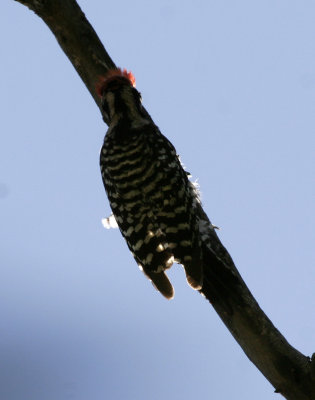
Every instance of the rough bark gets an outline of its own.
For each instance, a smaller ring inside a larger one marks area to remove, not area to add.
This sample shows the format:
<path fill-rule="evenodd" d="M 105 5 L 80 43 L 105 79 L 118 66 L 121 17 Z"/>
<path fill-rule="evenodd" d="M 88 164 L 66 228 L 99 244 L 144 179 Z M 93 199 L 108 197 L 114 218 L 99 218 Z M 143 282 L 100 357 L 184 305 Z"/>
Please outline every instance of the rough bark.
<path fill-rule="evenodd" d="M 208 299 L 226 326 L 249 358 L 275 388 L 276 393 L 281 393 L 287 400 L 315 400 L 315 355 L 310 358 L 302 354 L 291 346 L 262 311 L 239 274 L 231 258 L 215 233 L 213 233 L 213 243 L 215 244 L 217 253 L 221 255 L 221 263 L 216 264 L 216 260 L 209 259 L 210 268 L 205 271 L 205 282 L 212 282 L 212 272 L 217 266 L 217 271 L 224 282 L 229 281 L 228 309 L 226 305 L 227 298 L 218 293 L 214 296 L 211 284 L 205 284 L 201 293 Z M 31 9 L 44 20 L 55 36 L 58 42 L 78 73 L 94 99 L 101 112 L 100 101 L 95 90 L 99 77 L 115 66 L 95 32 L 78 5 L 75 0 L 15 0 Z"/>

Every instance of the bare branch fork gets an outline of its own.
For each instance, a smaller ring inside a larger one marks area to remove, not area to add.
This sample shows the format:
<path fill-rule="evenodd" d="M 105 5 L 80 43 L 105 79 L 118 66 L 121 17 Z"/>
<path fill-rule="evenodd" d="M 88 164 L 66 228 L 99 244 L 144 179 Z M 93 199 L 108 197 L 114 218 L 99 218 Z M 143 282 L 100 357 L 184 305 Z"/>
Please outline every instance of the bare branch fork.
<path fill-rule="evenodd" d="M 292 347 L 276 328 L 260 308 L 239 274 L 231 258 L 217 236 L 213 233 L 213 240 L 217 251 L 224 261 L 225 268 L 216 264 L 216 260 L 209 259 L 209 268 L 205 273 L 205 282 L 211 281 L 213 268 L 222 272 L 222 280 L 228 281 L 229 294 L 220 295 L 217 291 L 215 298 L 209 287 L 205 285 L 202 290 L 203 295 L 209 300 L 224 323 L 249 358 L 275 388 L 275 392 L 280 393 L 288 400 L 315 400 L 315 353 L 311 358 L 304 355 Z M 101 104 L 95 89 L 99 76 L 103 76 L 107 71 L 115 66 L 95 32 L 78 5 L 75 0 L 15 0 L 31 9 L 46 23 L 53 33 L 61 47 L 77 71 L 102 113 Z M 227 299 L 229 306 L 228 310 L 226 306 Z"/>

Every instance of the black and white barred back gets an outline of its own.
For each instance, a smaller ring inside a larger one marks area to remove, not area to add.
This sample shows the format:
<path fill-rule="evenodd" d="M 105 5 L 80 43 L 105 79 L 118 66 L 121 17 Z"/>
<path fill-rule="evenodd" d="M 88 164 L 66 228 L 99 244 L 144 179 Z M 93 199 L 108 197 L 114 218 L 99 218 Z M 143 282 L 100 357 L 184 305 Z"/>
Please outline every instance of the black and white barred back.
<path fill-rule="evenodd" d="M 202 252 L 200 228 L 205 221 L 200 221 L 201 207 L 198 193 L 194 185 L 188 178 L 187 173 L 183 168 L 172 144 L 162 134 L 142 107 L 140 94 L 133 86 L 125 72 L 117 71 L 116 75 L 112 73 L 111 77 L 104 81 L 101 91 L 104 113 L 110 123 L 100 154 L 100 164 L 103 181 L 115 219 L 136 261 L 145 274 L 165 297 L 172 298 L 174 294 L 173 288 L 165 273 L 166 269 L 170 268 L 174 261 L 184 266 L 188 283 L 196 290 L 202 289 Z"/>

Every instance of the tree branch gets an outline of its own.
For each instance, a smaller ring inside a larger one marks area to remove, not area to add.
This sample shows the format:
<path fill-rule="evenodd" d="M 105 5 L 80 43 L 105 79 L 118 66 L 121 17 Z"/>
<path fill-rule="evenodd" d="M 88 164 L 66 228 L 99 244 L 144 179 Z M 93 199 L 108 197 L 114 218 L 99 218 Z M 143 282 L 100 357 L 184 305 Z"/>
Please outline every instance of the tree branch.
<path fill-rule="evenodd" d="M 275 327 L 260 308 L 239 274 L 230 256 L 213 231 L 211 245 L 220 256 L 220 260 L 209 257 L 208 263 L 209 267 L 205 272 L 205 283 L 201 292 L 209 300 L 224 323 L 249 358 L 275 388 L 276 393 L 281 393 L 287 400 L 308 400 L 315 399 L 315 355 L 310 359 L 292 347 Z M 51 30 L 65 53 L 82 79 L 102 113 L 100 101 L 95 90 L 99 77 L 115 66 L 95 32 L 78 5 L 75 0 L 14 0 L 25 5 L 41 17 Z M 228 292 L 213 292 L 214 280 L 218 275 Z"/>
<path fill-rule="evenodd" d="M 37 14 L 48 26 L 56 38 L 60 46 L 71 62 L 89 91 L 102 113 L 102 110 L 99 97 L 95 90 L 96 85 L 100 76 L 104 76 L 108 70 L 116 66 L 108 54 L 93 28 L 76 2 L 72 0 L 14 0 L 25 5 Z"/>

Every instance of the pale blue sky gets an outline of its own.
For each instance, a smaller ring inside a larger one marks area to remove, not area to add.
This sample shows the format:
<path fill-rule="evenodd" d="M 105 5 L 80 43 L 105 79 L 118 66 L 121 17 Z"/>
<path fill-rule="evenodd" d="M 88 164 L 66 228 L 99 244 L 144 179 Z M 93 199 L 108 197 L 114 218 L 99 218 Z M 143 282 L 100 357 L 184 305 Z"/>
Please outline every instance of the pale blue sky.
<path fill-rule="evenodd" d="M 103 229 L 101 219 L 110 213 L 99 170 L 98 157 L 106 128 L 90 95 L 44 23 L 25 7 L 12 0 L 2 3 L 0 17 L 1 59 L 0 184 L 0 398 L 4 400 L 107 400 L 213 399 L 272 400 L 280 397 L 244 354 L 208 303 L 187 285 L 181 268 L 175 265 L 169 273 L 176 292 L 174 300 L 167 302 L 141 274 L 118 231 Z M 187 168 L 200 183 L 204 206 L 213 223 L 221 227 L 220 237 L 260 305 L 292 345 L 308 356 L 315 351 L 314 193 L 315 67 L 315 4 L 312 0 L 242 1 L 128 1 L 111 2 L 81 0 L 80 4 L 116 64 L 134 71 L 146 107 L 163 132 L 173 143 Z"/>

